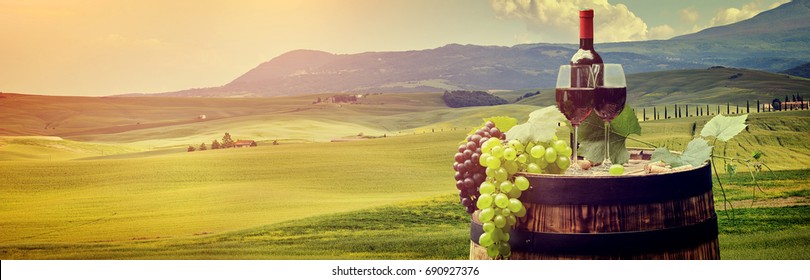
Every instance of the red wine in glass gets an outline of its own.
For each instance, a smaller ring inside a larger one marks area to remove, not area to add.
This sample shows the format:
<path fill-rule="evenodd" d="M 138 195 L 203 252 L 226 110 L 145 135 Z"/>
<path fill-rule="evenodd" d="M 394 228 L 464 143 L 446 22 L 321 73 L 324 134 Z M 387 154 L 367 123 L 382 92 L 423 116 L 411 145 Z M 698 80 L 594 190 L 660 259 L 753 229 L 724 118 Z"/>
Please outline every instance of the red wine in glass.
<path fill-rule="evenodd" d="M 594 100 L 594 113 L 604 121 L 607 122 L 611 121 L 622 112 L 626 102 L 626 93 L 627 91 L 626 87 L 600 87 L 596 89 Z"/>
<path fill-rule="evenodd" d="M 578 126 L 590 114 L 594 107 L 594 102 L 595 90 L 592 88 L 556 88 L 556 101 L 559 109 L 571 123 L 574 126 Z"/>

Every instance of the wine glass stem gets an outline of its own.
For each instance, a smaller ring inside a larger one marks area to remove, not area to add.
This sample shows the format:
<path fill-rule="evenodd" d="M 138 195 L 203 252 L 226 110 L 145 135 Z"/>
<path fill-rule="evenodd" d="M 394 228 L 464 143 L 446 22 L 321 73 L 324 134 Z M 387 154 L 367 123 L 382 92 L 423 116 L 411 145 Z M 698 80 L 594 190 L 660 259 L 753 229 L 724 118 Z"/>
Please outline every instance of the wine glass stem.
<path fill-rule="evenodd" d="M 609 167 L 606 165 L 608 165 L 612 164 L 610 159 L 609 156 L 609 143 L 610 123 L 611 122 L 608 121 L 604 122 L 604 128 L 605 134 L 604 132 L 605 144 L 605 152 L 604 156 L 603 165 L 605 165 L 605 167 Z"/>
<path fill-rule="evenodd" d="M 573 157 L 571 162 L 574 169 L 575 170 L 579 170 L 577 150 L 578 146 L 578 125 L 572 125 L 574 129 L 574 139 L 572 149 L 572 155 Z"/>

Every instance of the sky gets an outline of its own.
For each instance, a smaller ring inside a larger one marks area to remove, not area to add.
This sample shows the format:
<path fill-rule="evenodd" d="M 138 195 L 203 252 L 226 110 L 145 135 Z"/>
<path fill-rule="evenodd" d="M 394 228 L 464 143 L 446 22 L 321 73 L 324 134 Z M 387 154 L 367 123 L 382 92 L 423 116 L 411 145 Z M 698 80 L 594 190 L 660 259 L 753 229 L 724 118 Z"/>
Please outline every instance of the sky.
<path fill-rule="evenodd" d="M 146 0 L 136 1 L 114 0 L 39 0 L 17 1 L 0 0 L 0 92 L 58 95 L 98 96 L 128 93 L 153 93 L 223 85 L 262 63 L 291 50 L 310 49 L 339 54 L 348 54 L 372 51 L 399 51 L 437 48 L 451 43 L 508 46 L 526 43 L 578 43 L 578 9 L 593 8 L 595 12 L 595 42 L 609 42 L 665 39 L 743 20 L 787 2 L 787 0 L 729 0 L 717 1 L 695 0 L 663 1 L 633 0 L 270 0 L 259 1 L 226 0 Z"/>

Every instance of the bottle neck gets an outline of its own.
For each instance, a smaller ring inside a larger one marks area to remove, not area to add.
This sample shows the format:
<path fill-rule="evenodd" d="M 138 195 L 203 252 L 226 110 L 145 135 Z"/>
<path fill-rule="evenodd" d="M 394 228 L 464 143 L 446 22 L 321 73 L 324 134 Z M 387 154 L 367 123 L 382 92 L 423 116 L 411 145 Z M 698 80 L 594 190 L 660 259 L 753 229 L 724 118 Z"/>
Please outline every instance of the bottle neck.
<path fill-rule="evenodd" d="M 580 14 L 580 29 L 579 31 L 580 45 L 580 49 L 593 50 L 593 15 L 592 11 L 582 11 Z"/>
<path fill-rule="evenodd" d="M 594 50 L 593 39 L 594 38 L 580 38 L 580 49 L 589 50 Z"/>

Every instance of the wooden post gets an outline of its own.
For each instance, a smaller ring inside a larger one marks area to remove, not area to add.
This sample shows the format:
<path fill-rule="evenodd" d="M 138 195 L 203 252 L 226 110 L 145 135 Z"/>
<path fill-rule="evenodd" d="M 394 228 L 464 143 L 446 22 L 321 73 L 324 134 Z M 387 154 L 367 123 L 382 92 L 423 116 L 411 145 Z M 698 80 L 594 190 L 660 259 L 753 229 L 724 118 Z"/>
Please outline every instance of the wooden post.
<path fill-rule="evenodd" d="M 739 114 L 740 112 L 739 108 L 739 104 L 736 105 L 736 110 L 735 114 Z"/>
<path fill-rule="evenodd" d="M 730 113 L 730 103 L 727 103 L 727 115 L 731 114 Z"/>
<path fill-rule="evenodd" d="M 757 98 L 757 111 L 759 114 L 760 110 L 760 102 Z"/>
<path fill-rule="evenodd" d="M 673 118 L 679 118 L 678 112 L 678 108 L 677 104 L 674 104 L 674 109 L 673 114 L 674 114 Z"/>
<path fill-rule="evenodd" d="M 643 119 L 641 120 L 645 121 L 647 120 L 646 113 L 646 107 L 644 107 L 643 110 Z"/>
<path fill-rule="evenodd" d="M 689 108 L 688 103 L 686 106 L 685 104 L 685 109 L 687 117 L 691 116 L 689 114 Z"/>
<path fill-rule="evenodd" d="M 746 102 L 746 107 L 747 109 L 746 113 L 750 113 L 750 105 L 748 99 Z"/>
<path fill-rule="evenodd" d="M 662 118 L 667 119 L 668 111 L 667 113 L 667 108 L 668 107 L 664 106 L 664 117 Z"/>
<path fill-rule="evenodd" d="M 717 108 L 717 113 L 719 116 L 720 112 L 720 106 L 718 103 Z"/>
<path fill-rule="evenodd" d="M 657 120 L 658 117 L 657 112 L 657 107 L 653 107 L 654 111 L 653 112 L 654 116 L 654 120 Z"/>

